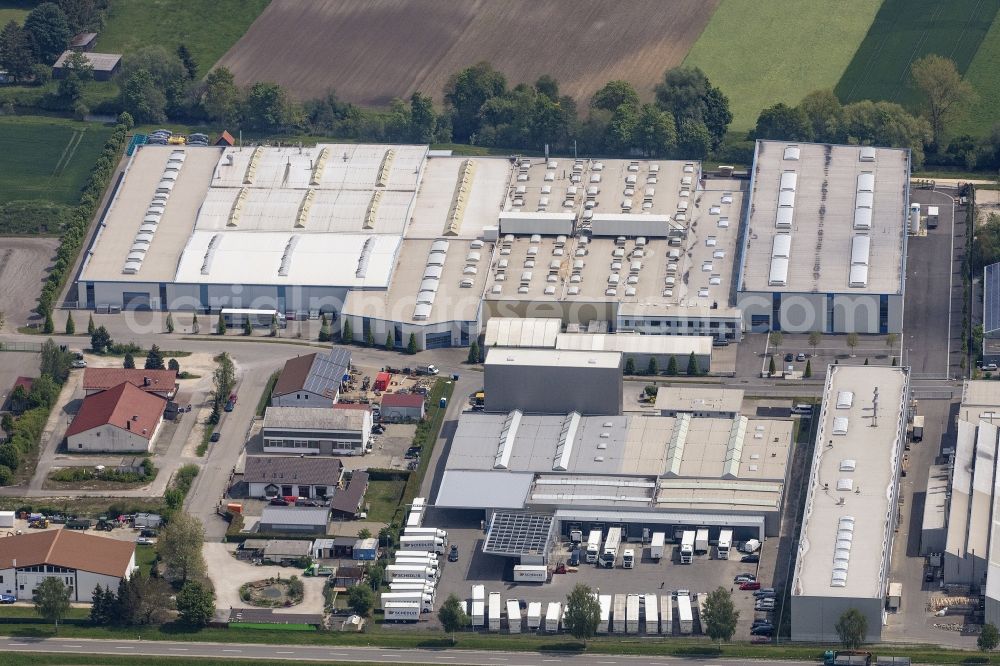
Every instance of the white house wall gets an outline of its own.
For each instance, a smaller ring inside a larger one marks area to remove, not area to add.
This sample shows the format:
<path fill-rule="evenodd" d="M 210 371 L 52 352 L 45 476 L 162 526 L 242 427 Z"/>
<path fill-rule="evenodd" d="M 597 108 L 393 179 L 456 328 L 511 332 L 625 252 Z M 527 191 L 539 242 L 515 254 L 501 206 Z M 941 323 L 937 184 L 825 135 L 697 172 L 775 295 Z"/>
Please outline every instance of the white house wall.
<path fill-rule="evenodd" d="M 133 453 L 146 453 L 152 449 L 152 443 L 159 429 L 159 422 L 153 432 L 152 436 L 148 439 L 135 432 L 125 430 L 110 424 L 105 424 L 67 438 L 67 449 L 71 452 L 83 451 L 88 452 Z"/>

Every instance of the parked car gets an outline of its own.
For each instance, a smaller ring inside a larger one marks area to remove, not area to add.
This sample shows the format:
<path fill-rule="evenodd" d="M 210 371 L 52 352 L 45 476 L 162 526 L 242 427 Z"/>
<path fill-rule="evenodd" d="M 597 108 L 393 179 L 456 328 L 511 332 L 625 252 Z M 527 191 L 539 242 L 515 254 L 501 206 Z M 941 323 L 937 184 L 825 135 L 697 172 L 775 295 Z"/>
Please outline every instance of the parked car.
<path fill-rule="evenodd" d="M 270 504 L 276 506 L 288 506 L 289 502 L 284 498 L 279 496 L 275 496 L 270 500 Z"/>
<path fill-rule="evenodd" d="M 788 363 L 793 362 L 795 358 L 793 354 L 791 352 L 784 354 L 784 362 Z"/>
<path fill-rule="evenodd" d="M 774 588 L 762 588 L 755 591 L 753 596 L 758 599 L 768 597 L 772 598 L 776 596 Z"/>
<path fill-rule="evenodd" d="M 148 528 L 140 530 L 140 536 L 148 538 L 154 538 L 158 536 L 157 530 Z"/>
<path fill-rule="evenodd" d="M 760 583 L 757 581 L 748 581 L 740 584 L 739 589 L 744 591 L 751 590 L 760 590 Z"/>
<path fill-rule="evenodd" d="M 734 583 L 739 584 L 756 580 L 756 576 L 751 573 L 742 573 L 734 577 Z"/>
<path fill-rule="evenodd" d="M 769 611 L 775 609 L 775 599 L 762 599 L 755 603 L 755 611 Z"/>
<path fill-rule="evenodd" d="M 140 537 L 136 540 L 137 545 L 153 545 L 154 541 L 147 537 Z"/>
<path fill-rule="evenodd" d="M 82 359 L 77 359 L 72 361 L 71 367 L 78 369 L 87 367 L 86 361 Z"/>
<path fill-rule="evenodd" d="M 456 544 L 452 544 L 448 556 L 448 562 L 457 562 L 459 558 L 458 548 Z"/>
<path fill-rule="evenodd" d="M 218 431 L 214 432 L 213 432 L 210 438 L 210 442 L 214 443 L 219 441 L 220 439 L 220 434 Z"/>
<path fill-rule="evenodd" d="M 750 554 L 742 557 L 740 561 L 743 563 L 759 563 L 759 554 Z"/>
<path fill-rule="evenodd" d="M 568 564 L 575 567 L 579 565 L 581 556 L 580 552 L 580 548 L 574 548 L 571 553 Z"/>
<path fill-rule="evenodd" d="M 752 627 L 755 626 L 768 625 L 773 623 L 769 619 L 765 618 L 755 618 L 752 623 Z"/>
<path fill-rule="evenodd" d="M 771 636 L 774 630 L 773 625 L 757 625 L 759 626 L 752 627 L 750 632 L 752 636 Z"/>
<path fill-rule="evenodd" d="M 806 354 L 802 352 L 799 352 L 796 356 L 796 361 L 801 362 L 807 361 L 806 360 Z"/>
<path fill-rule="evenodd" d="M 12 604 L 16 602 L 16 596 L 8 594 L 0 594 L 0 604 Z"/>

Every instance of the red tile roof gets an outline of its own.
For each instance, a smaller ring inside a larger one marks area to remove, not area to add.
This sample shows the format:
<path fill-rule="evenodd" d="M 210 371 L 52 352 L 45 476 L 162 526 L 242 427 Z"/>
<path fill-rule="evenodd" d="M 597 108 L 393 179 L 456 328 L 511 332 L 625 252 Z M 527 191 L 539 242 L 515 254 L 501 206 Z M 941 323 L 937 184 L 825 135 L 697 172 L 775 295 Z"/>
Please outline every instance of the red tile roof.
<path fill-rule="evenodd" d="M 109 423 L 123 430 L 130 430 L 147 439 L 151 438 L 164 412 L 166 401 L 161 397 L 147 393 L 127 382 L 123 382 L 117 386 L 85 398 L 80 409 L 66 433 L 67 437 L 79 434 Z"/>
<path fill-rule="evenodd" d="M 125 382 L 129 383 L 146 391 L 161 393 L 172 393 L 176 387 L 176 370 L 158 370 L 111 368 L 86 368 L 84 372 L 83 387 L 85 391 L 95 391 L 106 390 Z"/>
<path fill-rule="evenodd" d="M 235 145 L 235 140 L 233 136 L 227 131 L 223 130 L 217 139 L 215 143 L 216 146 L 224 145 L 231 146 Z"/>
<path fill-rule="evenodd" d="M 424 403 L 424 396 L 417 394 L 408 394 L 390 393 L 382 396 L 381 403 L 383 407 L 421 407 Z"/>
<path fill-rule="evenodd" d="M 129 573 L 129 568 L 135 549 L 135 542 L 94 536 L 70 530 L 54 529 L 2 538 L 0 552 L 0 569 L 12 568 L 15 560 L 18 568 L 46 564 L 75 569 L 105 575 L 122 577 Z"/>

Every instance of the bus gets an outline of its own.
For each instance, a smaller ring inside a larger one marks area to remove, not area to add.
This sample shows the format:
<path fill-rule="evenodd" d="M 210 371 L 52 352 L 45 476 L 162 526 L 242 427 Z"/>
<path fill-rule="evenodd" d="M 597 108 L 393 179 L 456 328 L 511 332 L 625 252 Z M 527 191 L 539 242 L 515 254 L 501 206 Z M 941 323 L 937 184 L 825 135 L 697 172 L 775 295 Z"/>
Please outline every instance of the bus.
<path fill-rule="evenodd" d="M 223 308 L 220 313 L 226 328 L 241 328 L 245 326 L 245 322 L 249 320 L 252 327 L 257 328 L 269 328 L 276 318 L 279 328 L 286 328 L 286 316 L 273 309 L 253 309 Z"/>

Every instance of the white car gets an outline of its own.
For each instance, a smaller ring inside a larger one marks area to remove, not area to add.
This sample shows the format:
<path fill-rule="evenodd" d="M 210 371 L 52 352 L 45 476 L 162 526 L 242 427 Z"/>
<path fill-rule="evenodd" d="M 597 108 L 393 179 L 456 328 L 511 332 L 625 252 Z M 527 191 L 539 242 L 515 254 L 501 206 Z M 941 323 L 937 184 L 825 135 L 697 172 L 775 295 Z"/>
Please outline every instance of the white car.
<path fill-rule="evenodd" d="M 71 367 L 76 369 L 85 368 L 87 367 L 86 361 L 82 359 L 77 359 L 72 362 Z"/>

